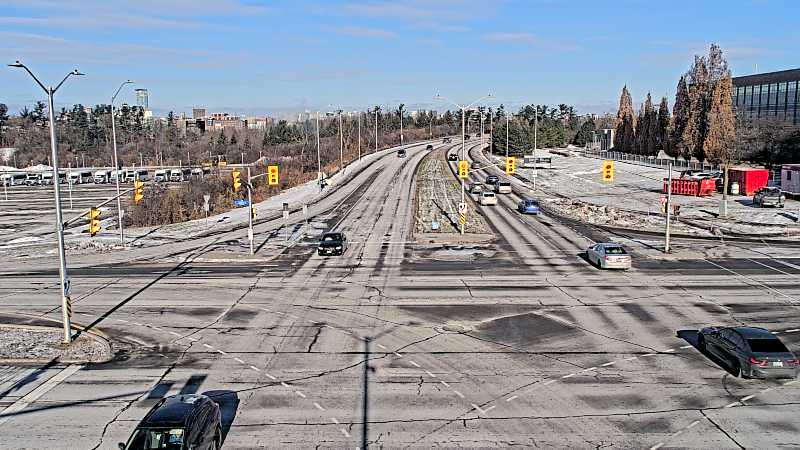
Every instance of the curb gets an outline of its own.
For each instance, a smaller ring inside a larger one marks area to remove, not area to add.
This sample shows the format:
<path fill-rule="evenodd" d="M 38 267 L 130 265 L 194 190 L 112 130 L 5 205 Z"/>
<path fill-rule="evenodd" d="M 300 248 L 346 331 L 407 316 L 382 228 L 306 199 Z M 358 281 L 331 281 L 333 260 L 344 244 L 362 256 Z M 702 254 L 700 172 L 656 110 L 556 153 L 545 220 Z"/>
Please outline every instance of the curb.
<path fill-rule="evenodd" d="M 106 356 L 98 360 L 63 358 L 58 357 L 52 358 L 0 358 L 0 364 L 47 364 L 55 359 L 60 364 L 89 364 L 104 363 L 113 359 L 113 354 L 110 337 L 104 333 L 95 330 L 87 331 L 84 327 L 73 322 L 72 329 L 81 331 L 83 335 L 101 344 L 106 352 Z M 0 328 L 12 328 L 32 331 L 51 332 L 56 331 L 60 332 L 62 328 L 34 325 L 21 325 L 6 323 L 0 323 Z M 53 319 L 46 318 L 35 317 L 38 320 L 51 321 L 61 324 Z M 27 318 L 30 316 L 10 313 L 4 313 L 7 315 L 14 315 Z"/>

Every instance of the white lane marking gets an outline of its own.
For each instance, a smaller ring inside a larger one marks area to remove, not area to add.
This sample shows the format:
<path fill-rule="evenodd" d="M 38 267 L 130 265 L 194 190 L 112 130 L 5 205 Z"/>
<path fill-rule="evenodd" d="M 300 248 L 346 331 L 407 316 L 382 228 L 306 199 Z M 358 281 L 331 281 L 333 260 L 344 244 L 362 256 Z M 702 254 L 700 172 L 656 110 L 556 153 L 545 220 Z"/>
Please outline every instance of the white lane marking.
<path fill-rule="evenodd" d="M 464 398 L 466 397 L 459 391 L 455 390 L 452 391 L 458 396 L 463 399 Z"/>
<path fill-rule="evenodd" d="M 692 348 L 692 345 L 685 345 L 680 347 L 682 349 L 687 349 Z"/>
<path fill-rule="evenodd" d="M 15 416 L 14 413 L 21 411 L 44 395 L 59 384 L 84 367 L 81 365 L 69 365 L 58 373 L 6 408 L 0 414 L 0 426 Z"/>
<path fill-rule="evenodd" d="M 753 262 L 762 266 L 780 273 L 788 276 L 795 277 L 795 275 L 776 268 L 772 267 L 754 259 L 747 259 L 752 262 Z"/>
<path fill-rule="evenodd" d="M 419 364 L 412 360 L 409 360 L 409 363 L 418 368 L 422 367 Z"/>
<path fill-rule="evenodd" d="M 559 380 L 553 379 L 548 381 L 547 381 L 543 383 L 544 386 L 549 385 L 557 382 Z"/>
<path fill-rule="evenodd" d="M 323 407 L 318 403 L 317 402 L 313 402 L 313 404 L 317 409 L 321 411 L 325 411 L 325 408 Z"/>
<path fill-rule="evenodd" d="M 518 395 L 514 395 L 514 396 L 507 398 L 506 401 L 509 402 L 514 400 L 518 398 Z"/>
<path fill-rule="evenodd" d="M 737 402 L 734 402 L 729 404 L 724 407 L 725 408 L 731 408 L 739 404 L 738 400 Z"/>
<path fill-rule="evenodd" d="M 191 341 L 195 342 L 199 341 L 199 339 L 192 337 L 188 337 L 185 339 L 189 339 Z"/>
<path fill-rule="evenodd" d="M 223 355 L 227 355 L 227 353 L 221 350 L 217 349 L 216 351 L 221 354 Z"/>
<path fill-rule="evenodd" d="M 572 374 L 565 375 L 560 378 L 564 379 L 570 378 L 576 375 L 575 373 L 570 373 Z"/>
<path fill-rule="evenodd" d="M 485 409 L 486 414 L 487 413 L 493 409 L 496 408 L 496 405 L 493 405 Z"/>
<path fill-rule="evenodd" d="M 797 299 L 786 294 L 763 283 L 750 277 L 748 277 L 737 272 L 720 265 L 710 260 L 704 260 L 708 263 L 731 273 L 737 276 L 745 279 L 755 283 L 771 291 L 792 301 L 793 302 L 797 302 Z"/>
<path fill-rule="evenodd" d="M 623 361 L 630 361 L 638 359 L 638 357 L 631 357 L 623 359 Z"/>
<path fill-rule="evenodd" d="M 402 357 L 403 355 L 395 351 L 394 353 L 393 351 L 393 354 L 399 357 Z"/>
<path fill-rule="evenodd" d="M 241 359 L 237 357 L 238 358 L 234 358 L 235 360 L 241 364 L 245 364 L 245 362 Z"/>
<path fill-rule="evenodd" d="M 744 402 L 749 400 L 756 396 L 754 395 L 749 395 L 740 399 L 740 402 Z"/>
<path fill-rule="evenodd" d="M 385 350 L 388 348 L 383 345 L 378 343 L 377 345 L 376 343 L 377 346 L 383 350 Z"/>
<path fill-rule="evenodd" d="M 304 399 L 307 398 L 305 394 L 304 394 L 300 391 L 295 391 L 295 394 L 299 396 Z"/>
<path fill-rule="evenodd" d="M 793 384 L 799 381 L 800 381 L 800 380 L 795 379 L 797 380 L 786 381 L 788 382 L 783 383 L 784 386 Z"/>
<path fill-rule="evenodd" d="M 182 336 L 178 333 L 173 331 L 169 331 L 169 333 L 179 337 Z"/>
<path fill-rule="evenodd" d="M 786 330 L 783 332 L 788 333 L 792 333 L 800 331 L 800 329 L 788 329 L 790 330 Z"/>
<path fill-rule="evenodd" d="M 277 380 L 277 378 L 270 374 L 265 372 L 265 375 L 272 380 L 275 381 Z"/>
<path fill-rule="evenodd" d="M 446 381 L 442 380 L 440 380 L 440 383 L 446 387 L 448 387 L 449 389 L 450 386 Z"/>
<path fill-rule="evenodd" d="M 649 450 L 657 450 L 661 448 L 664 444 L 664 442 L 659 442 L 659 443 L 651 447 Z"/>
<path fill-rule="evenodd" d="M 262 370 L 257 367 L 252 365 L 249 366 L 252 370 L 260 372 Z"/>
<path fill-rule="evenodd" d="M 586 372 L 595 370 L 598 368 L 595 366 L 585 369 L 583 369 L 582 372 Z"/>
<path fill-rule="evenodd" d="M 701 422 L 698 420 L 696 420 L 693 422 L 688 426 L 687 425 L 687 429 L 690 429 L 699 424 Z"/>
<path fill-rule="evenodd" d="M 337 418 L 333 417 L 330 418 L 332 422 L 336 424 L 340 424 L 340 423 Z"/>
<path fill-rule="evenodd" d="M 209 349 L 213 349 L 213 347 L 212 346 L 205 343 L 202 344 L 202 345 L 207 348 Z"/>
<path fill-rule="evenodd" d="M 669 353 L 674 352 L 676 351 L 673 349 L 667 349 L 662 351 L 665 353 Z"/>
<path fill-rule="evenodd" d="M 610 366 L 616 364 L 616 361 L 610 361 L 612 362 L 608 362 L 601 365 L 601 367 L 605 367 Z"/>
<path fill-rule="evenodd" d="M 116 319 L 117 321 L 125 323 L 129 323 L 129 321 L 122 319 Z"/>
<path fill-rule="evenodd" d="M 431 372 L 427 370 L 425 370 L 426 374 L 427 374 L 431 377 L 436 378 L 437 376 Z"/>
<path fill-rule="evenodd" d="M 641 356 L 643 357 L 647 357 L 654 356 L 657 354 L 655 353 L 648 353 L 643 355 Z"/>
<path fill-rule="evenodd" d="M 485 410 L 481 409 L 479 406 L 473 403 L 471 403 L 471 406 L 481 414 L 485 416 L 488 410 L 489 409 Z"/>
<path fill-rule="evenodd" d="M 284 387 L 286 388 L 290 388 L 290 385 L 285 382 L 282 381 L 280 384 Z"/>
<path fill-rule="evenodd" d="M 343 428 L 340 429 L 340 430 L 343 435 L 347 438 L 350 438 L 351 436 L 347 430 Z"/>

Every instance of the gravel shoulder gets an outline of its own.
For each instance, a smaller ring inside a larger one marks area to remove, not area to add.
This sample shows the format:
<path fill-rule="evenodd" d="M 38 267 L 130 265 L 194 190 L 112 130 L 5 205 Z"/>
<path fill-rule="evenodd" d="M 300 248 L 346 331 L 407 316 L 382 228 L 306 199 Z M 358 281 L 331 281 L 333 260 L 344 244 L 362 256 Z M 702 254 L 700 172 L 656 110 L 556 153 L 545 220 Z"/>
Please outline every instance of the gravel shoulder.
<path fill-rule="evenodd" d="M 24 326 L 0 324 L 0 361 L 12 361 L 16 362 L 25 361 L 36 362 L 56 360 L 73 363 L 80 362 L 100 362 L 107 361 L 112 356 L 109 344 L 102 339 L 89 333 L 83 333 L 67 348 L 62 345 L 63 330 L 57 328 Z"/>

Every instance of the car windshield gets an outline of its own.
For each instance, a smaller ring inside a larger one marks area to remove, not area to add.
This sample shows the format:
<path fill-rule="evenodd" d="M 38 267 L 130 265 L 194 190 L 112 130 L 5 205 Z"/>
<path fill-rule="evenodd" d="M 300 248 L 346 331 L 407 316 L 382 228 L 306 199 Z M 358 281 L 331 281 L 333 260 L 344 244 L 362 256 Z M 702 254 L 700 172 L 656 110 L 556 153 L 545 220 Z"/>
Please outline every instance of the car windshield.
<path fill-rule="evenodd" d="M 780 192 L 780 190 L 776 188 L 765 188 L 763 192 L 768 195 L 778 195 Z"/>
<path fill-rule="evenodd" d="M 525 206 L 530 207 L 534 207 L 538 206 L 538 203 L 535 201 L 530 201 L 530 200 L 525 202 Z"/>
<path fill-rule="evenodd" d="M 332 241 L 341 241 L 343 237 L 339 234 L 328 234 L 323 237 L 323 241 L 327 242 Z"/>
<path fill-rule="evenodd" d="M 778 339 L 773 339 L 768 338 L 764 339 L 746 339 L 751 349 L 755 353 L 787 353 L 788 351 L 784 344 Z"/>
<path fill-rule="evenodd" d="M 483 196 L 486 197 L 494 197 L 494 194 L 492 193 L 483 193 Z"/>
<path fill-rule="evenodd" d="M 134 433 L 125 448 L 127 450 L 148 450 L 155 449 L 182 450 L 184 441 L 185 429 L 181 428 L 139 428 Z"/>
<path fill-rule="evenodd" d="M 605 247 L 605 253 L 607 254 L 618 255 L 622 255 L 626 254 L 625 250 L 621 247 Z"/>

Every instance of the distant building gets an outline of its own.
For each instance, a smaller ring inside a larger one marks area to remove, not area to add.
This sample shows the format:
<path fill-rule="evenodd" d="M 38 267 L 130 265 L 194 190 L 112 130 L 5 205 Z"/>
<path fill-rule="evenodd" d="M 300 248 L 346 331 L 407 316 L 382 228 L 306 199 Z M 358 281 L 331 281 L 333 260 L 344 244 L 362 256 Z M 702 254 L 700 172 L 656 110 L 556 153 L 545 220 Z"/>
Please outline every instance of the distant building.
<path fill-rule="evenodd" d="M 193 108 L 192 113 L 192 117 L 195 119 L 204 119 L 207 117 L 207 113 L 205 108 Z"/>
<path fill-rule="evenodd" d="M 733 104 L 736 112 L 741 116 L 752 119 L 771 120 L 788 123 L 794 126 L 800 126 L 800 69 L 794 69 L 781 71 L 743 76 L 733 78 Z"/>
<path fill-rule="evenodd" d="M 780 185 L 782 190 L 789 193 L 800 196 L 800 164 L 783 164 L 781 170 L 781 181 Z"/>
<path fill-rule="evenodd" d="M 599 150 L 604 151 L 608 151 L 614 146 L 615 129 L 602 129 L 596 132 L 595 139 L 595 147 L 599 146 Z"/>
<path fill-rule="evenodd" d="M 213 128 L 218 130 L 225 129 L 239 129 L 244 128 L 245 122 L 241 120 L 240 116 L 231 115 L 228 113 L 211 113 L 209 117 L 210 121 L 209 122 L 213 127 Z"/>
<path fill-rule="evenodd" d="M 135 90 L 137 106 L 142 107 L 145 111 L 149 111 L 149 95 L 147 89 L 140 88 Z"/>

